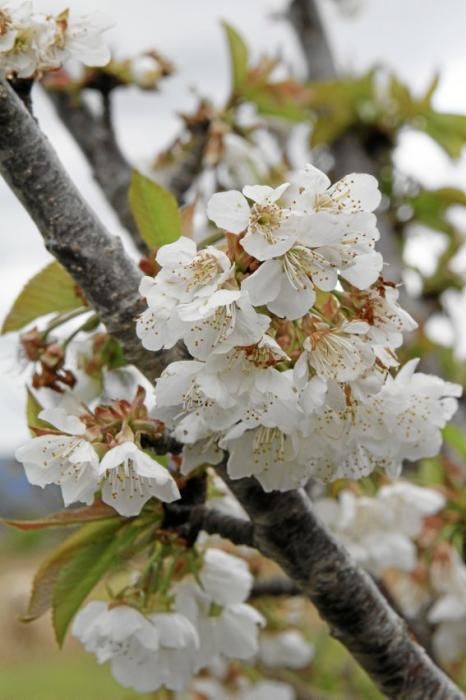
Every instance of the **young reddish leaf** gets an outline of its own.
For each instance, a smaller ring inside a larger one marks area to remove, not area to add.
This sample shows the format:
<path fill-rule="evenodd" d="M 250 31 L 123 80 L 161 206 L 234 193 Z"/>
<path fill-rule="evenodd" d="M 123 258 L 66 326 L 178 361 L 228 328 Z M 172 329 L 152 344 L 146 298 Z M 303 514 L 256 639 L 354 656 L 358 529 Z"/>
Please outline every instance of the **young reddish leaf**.
<path fill-rule="evenodd" d="M 13 304 L 5 320 L 1 329 L 2 334 L 20 329 L 37 318 L 53 312 L 66 312 L 82 307 L 85 303 L 82 297 L 78 294 L 75 282 L 66 270 L 57 262 L 52 262 L 32 278 L 25 286 Z"/>
<path fill-rule="evenodd" d="M 22 531 L 30 531 L 79 524 L 118 517 L 113 508 L 99 501 L 90 506 L 86 506 L 81 508 L 66 510 L 53 514 L 45 518 L 33 520 L 25 520 L 3 519 L 0 520 L 4 524 Z"/>

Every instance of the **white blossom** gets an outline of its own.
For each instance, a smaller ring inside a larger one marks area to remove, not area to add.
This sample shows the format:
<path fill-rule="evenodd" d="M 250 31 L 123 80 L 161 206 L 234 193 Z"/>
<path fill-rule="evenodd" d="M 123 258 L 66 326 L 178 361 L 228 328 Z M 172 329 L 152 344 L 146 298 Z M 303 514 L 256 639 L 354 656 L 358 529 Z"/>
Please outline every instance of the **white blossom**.
<path fill-rule="evenodd" d="M 179 491 L 175 481 L 166 468 L 138 448 L 135 443 L 128 441 L 111 448 L 102 458 L 99 468 L 99 474 L 102 480 L 102 500 L 110 505 L 121 514 L 128 517 L 138 515 L 144 505 L 150 498 L 155 497 L 165 502 L 172 502 L 180 497 Z"/>
<path fill-rule="evenodd" d="M 431 577 L 434 590 L 440 595 L 429 611 L 428 618 L 430 622 L 438 625 L 433 636 L 433 642 L 436 652 L 444 662 L 454 662 L 461 658 L 466 648 L 466 566 L 456 550 L 451 548 L 443 550 L 435 557 L 431 567 Z"/>
<path fill-rule="evenodd" d="M 266 666 L 275 667 L 285 667 L 295 669 L 302 669 L 309 665 L 313 658 L 314 652 L 312 645 L 308 643 L 300 632 L 296 630 L 289 630 L 287 631 L 273 635 L 262 635 L 260 642 L 260 650 L 259 655 L 260 659 Z"/>
<path fill-rule="evenodd" d="M 259 682 L 251 688 L 243 691 L 238 700 L 295 700 L 296 696 L 294 690 L 290 685 L 277 681 L 270 681 L 268 680 Z"/>
<path fill-rule="evenodd" d="M 242 247 L 252 256 L 259 260 L 267 260 L 281 255 L 291 248 L 298 238 L 304 224 L 304 219 L 300 213 L 290 208 L 280 206 L 278 202 L 288 188 L 287 182 L 274 189 L 263 185 L 245 186 L 242 194 L 236 190 L 214 194 L 208 202 L 207 214 L 219 227 L 236 234 L 247 232 L 241 240 Z M 251 209 L 246 199 L 252 200 L 253 204 Z"/>
<path fill-rule="evenodd" d="M 219 605 L 228 605 L 243 602 L 249 595 L 253 582 L 253 578 L 245 561 L 237 557 L 228 554 L 219 549 L 209 548 L 204 555 L 204 562 L 198 577 L 203 589 L 213 602 Z"/>
<path fill-rule="evenodd" d="M 190 302 L 196 297 L 208 297 L 225 283 L 232 276 L 233 270 L 232 264 L 226 254 L 211 245 L 198 252 L 195 242 L 188 238 L 182 236 L 175 242 L 161 247 L 157 254 L 156 259 L 161 269 L 153 281 L 154 287 L 145 295 L 150 307 L 152 299 L 156 300 L 162 290 L 180 302 Z"/>
<path fill-rule="evenodd" d="M 176 609 L 190 620 L 198 631 L 200 643 L 196 664 L 197 669 L 203 668 L 219 654 L 228 658 L 247 659 L 253 657 L 258 651 L 258 627 L 266 623 L 259 612 L 243 602 L 249 594 L 253 580 L 245 562 L 218 550 L 209 550 L 204 554 L 204 563 L 199 573 L 199 584 L 190 575 L 173 587 L 176 603 Z"/>
<path fill-rule="evenodd" d="M 110 60 L 110 53 L 102 38 L 103 27 L 98 26 L 89 18 L 77 19 L 70 17 L 70 12 L 66 10 L 56 17 L 34 12 L 31 2 L 25 2 L 14 8 L 9 2 L 0 4 L 0 71 L 6 76 L 15 75 L 20 78 L 33 78 L 38 72 L 60 68 L 68 58 L 72 57 L 90 66 L 103 66 Z"/>
<path fill-rule="evenodd" d="M 317 321 L 313 324 L 313 330 L 305 339 L 303 345 L 304 351 L 298 362 L 307 361 L 321 379 L 332 379 L 338 382 L 348 382 L 356 379 L 366 372 L 375 362 L 375 355 L 371 344 L 366 337 L 369 327 L 367 323 L 360 321 L 347 322 L 338 327 L 333 327 L 325 323 Z"/>
<path fill-rule="evenodd" d="M 79 639 L 87 650 L 95 654 L 100 664 L 110 659 L 112 675 L 122 686 L 135 689 L 139 692 L 151 692 L 163 687 L 176 691 L 180 691 L 188 686 L 193 675 L 199 640 L 196 630 L 188 619 L 178 613 L 156 613 L 145 616 L 134 608 L 123 605 L 110 608 L 104 602 L 91 602 L 76 615 L 72 628 L 73 635 Z"/>
<path fill-rule="evenodd" d="M 405 572 L 414 570 L 417 562 L 415 540 L 421 533 L 425 516 L 436 514 L 445 504 L 445 499 L 441 493 L 427 488 L 418 487 L 408 482 L 400 482 L 382 487 L 375 497 L 356 497 L 351 491 L 342 491 L 338 501 L 326 499 L 317 500 L 315 504 L 316 512 L 347 548 L 356 561 L 376 576 L 380 576 L 386 569 L 395 568 Z"/>
<path fill-rule="evenodd" d="M 76 417 L 68 415 L 63 409 L 46 409 L 39 414 L 40 418 L 60 430 L 62 434 L 47 434 L 36 437 L 17 449 L 15 455 L 17 460 L 23 463 L 26 475 L 31 484 L 43 487 L 52 483 L 60 486 L 65 505 L 78 501 L 90 504 L 98 487 L 98 472 L 99 458 L 92 444 L 85 439 L 86 425 Z"/>

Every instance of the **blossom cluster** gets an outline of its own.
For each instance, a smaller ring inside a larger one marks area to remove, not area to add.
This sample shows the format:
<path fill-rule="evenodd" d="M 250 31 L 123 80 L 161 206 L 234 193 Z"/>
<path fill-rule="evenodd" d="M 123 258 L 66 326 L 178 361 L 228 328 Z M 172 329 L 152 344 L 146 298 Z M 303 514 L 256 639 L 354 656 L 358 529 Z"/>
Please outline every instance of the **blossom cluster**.
<path fill-rule="evenodd" d="M 441 429 L 455 411 L 461 387 L 416 371 L 416 359 L 399 369 L 396 350 L 402 343 L 402 333 L 416 328 L 414 320 L 398 303 L 398 289 L 382 278 L 383 257 L 374 249 L 379 235 L 373 211 L 381 200 L 376 180 L 369 175 L 352 173 L 332 186 L 324 173 L 309 165 L 276 189 L 259 185 L 213 195 L 208 204 L 208 215 L 223 232 L 227 245 L 199 247 L 186 236 L 160 248 L 157 255 L 158 274 L 143 279 L 140 290 L 149 305 L 137 322 L 137 333 L 146 348 L 156 351 L 183 341 L 193 359 L 170 364 L 156 384 L 154 416 L 164 422 L 185 447 L 184 474 L 203 462 L 214 464 L 222 459 L 222 450 L 228 451 L 228 471 L 231 478 L 255 475 L 266 491 L 296 488 L 312 477 L 326 481 L 341 477 L 360 478 L 381 467 L 393 478 L 400 474 L 403 461 L 436 455 L 441 445 Z"/>
<path fill-rule="evenodd" d="M 160 423 L 149 420 L 144 404 L 144 392 L 140 390 L 132 403 L 120 401 L 109 406 L 96 408 L 95 412 L 81 408 L 81 415 L 73 415 L 63 408 L 51 408 L 41 411 L 39 417 L 45 424 L 43 428 L 35 430 L 37 436 L 16 450 L 16 458 L 23 463 L 29 483 L 42 487 L 54 483 L 60 486 L 65 506 L 75 502 L 92 503 L 98 491 L 102 500 L 123 515 L 128 517 L 137 515 L 148 500 L 153 497 L 165 502 L 170 502 L 179 498 L 180 494 L 176 483 L 169 471 L 152 456 L 142 449 L 140 438 L 142 432 L 157 436 L 160 432 Z"/>
<path fill-rule="evenodd" d="M 42 72 L 60 68 L 67 59 L 74 58 L 89 66 L 103 66 L 110 60 L 110 53 L 102 38 L 102 29 L 92 24 L 88 19 L 72 19 L 68 9 L 56 16 L 35 12 L 32 3 L 28 0 L 19 3 L 7 2 L 0 2 L 0 75 L 9 78 L 33 78 Z"/>
<path fill-rule="evenodd" d="M 277 188 L 255 186 L 214 195 L 208 203 L 208 213 L 223 229 L 226 245 L 199 247 L 185 236 L 157 250 L 157 275 L 142 279 L 141 292 L 149 305 L 137 321 L 136 331 L 146 349 L 157 351 L 183 341 L 193 359 L 171 363 L 157 381 L 151 419 L 136 397 L 133 408 L 101 407 L 96 415 L 68 415 L 55 411 L 42 417 L 53 426 L 16 452 L 33 484 L 60 483 L 66 504 L 76 501 L 90 502 L 97 491 L 123 515 L 136 515 L 152 495 L 169 502 L 180 495 L 170 472 L 142 450 L 140 436 L 147 430 L 166 428 L 184 447 L 181 471 L 185 475 L 201 464 L 218 464 L 228 452 L 227 468 L 231 479 L 254 475 L 266 491 L 297 488 L 311 478 L 327 481 L 342 477 L 360 479 L 378 468 L 397 478 L 404 461 L 436 455 L 441 445 L 441 430 L 456 409 L 461 387 L 416 371 L 416 359 L 399 368 L 395 350 L 401 345 L 403 332 L 415 328 L 415 321 L 398 304 L 398 290 L 380 276 L 383 261 L 374 244 L 379 236 L 373 211 L 381 199 L 375 179 L 368 175 L 349 175 L 332 186 L 325 175 L 310 165 Z"/>
<path fill-rule="evenodd" d="M 250 659 L 259 652 L 258 630 L 266 621 L 259 612 L 244 602 L 249 595 L 253 580 L 246 563 L 242 560 L 217 549 L 206 549 L 202 564 L 195 576 L 189 574 L 173 585 L 166 600 L 175 601 L 159 611 L 147 613 L 121 601 L 110 604 L 94 600 L 79 612 L 73 623 L 73 633 L 83 644 L 86 649 L 95 654 L 100 664 L 110 660 L 112 673 L 121 685 L 143 692 L 155 691 L 162 686 L 177 692 L 188 687 L 194 674 L 218 658 Z"/>
<path fill-rule="evenodd" d="M 379 577 L 388 569 L 393 568 L 407 572 L 413 571 L 417 564 L 417 553 L 415 543 L 422 531 L 425 518 L 439 512 L 446 505 L 446 498 L 438 491 L 417 486 L 408 482 L 399 481 L 391 485 L 383 486 L 374 497 L 365 496 L 357 497 L 353 492 L 346 490 L 341 493 L 338 500 L 323 498 L 316 501 L 314 507 L 317 514 L 326 525 L 345 546 L 356 561 L 373 575 Z"/>

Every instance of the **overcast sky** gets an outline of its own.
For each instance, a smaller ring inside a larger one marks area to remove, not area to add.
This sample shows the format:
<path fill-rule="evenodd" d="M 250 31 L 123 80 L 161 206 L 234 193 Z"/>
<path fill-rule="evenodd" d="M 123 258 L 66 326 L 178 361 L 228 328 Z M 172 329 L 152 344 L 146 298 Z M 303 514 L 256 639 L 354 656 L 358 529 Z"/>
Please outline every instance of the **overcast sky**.
<path fill-rule="evenodd" d="M 136 165 L 142 166 L 153 158 L 154 153 L 165 146 L 177 130 L 176 112 L 195 105 L 195 93 L 209 96 L 220 104 L 227 93 L 228 66 L 225 45 L 219 21 L 225 19 L 237 27 L 248 41 L 255 55 L 279 50 L 300 73 L 305 68 L 291 28 L 280 17 L 288 3 L 283 0 L 103 0 L 97 6 L 113 26 L 108 33 L 109 42 L 118 55 L 124 56 L 155 47 L 176 63 L 178 75 L 166 82 L 158 95 L 143 94 L 135 90 L 121 91 L 117 99 L 117 129 L 127 156 Z M 420 93 L 437 70 L 442 76 L 435 104 L 441 110 L 466 112 L 466 54 L 465 50 L 466 2 L 458 0 L 362 0 L 362 10 L 353 18 L 343 18 L 331 0 L 320 0 L 338 63 L 349 71 L 361 72 L 375 63 L 389 64 Z M 1 319 L 24 283 L 47 262 L 48 257 L 32 222 L 0 181 L 1 275 L 0 315 Z M 0 453 L 12 451 L 27 434 L 24 422 L 24 393 L 23 382 L 15 360 L 15 343 L 13 338 L 0 339 L 0 418 L 1 432 Z M 398 151 L 398 162 L 428 186 L 450 183 L 464 187 L 466 182 L 466 160 L 461 160 L 454 168 L 438 147 L 425 136 L 412 134 L 402 137 Z M 77 148 L 56 119 L 45 98 L 37 94 L 36 112 L 40 122 L 79 188 L 114 233 L 121 230 L 93 183 L 87 167 Z M 37 10 L 58 11 L 67 5 L 80 14 L 96 9 L 95 0 L 35 0 Z"/>

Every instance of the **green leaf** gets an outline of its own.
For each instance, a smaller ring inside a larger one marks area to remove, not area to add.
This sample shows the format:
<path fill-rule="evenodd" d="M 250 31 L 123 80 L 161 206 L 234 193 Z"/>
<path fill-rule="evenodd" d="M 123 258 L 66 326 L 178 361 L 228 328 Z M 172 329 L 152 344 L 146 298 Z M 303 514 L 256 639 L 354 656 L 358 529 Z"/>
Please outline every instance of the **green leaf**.
<path fill-rule="evenodd" d="M 77 292 L 77 286 L 72 278 L 64 268 L 57 262 L 52 262 L 32 278 L 23 289 L 15 301 L 4 322 L 1 330 L 2 334 L 20 329 L 37 318 L 53 312 L 63 313 L 84 306 L 83 298 Z"/>
<path fill-rule="evenodd" d="M 175 197 L 165 188 L 138 172 L 134 170 L 129 191 L 129 203 L 141 236 L 150 248 L 155 248 L 176 241 L 182 234 L 182 220 Z"/>
<path fill-rule="evenodd" d="M 452 448 L 466 461 L 466 433 L 460 428 L 454 424 L 448 424 L 443 430 L 443 435 L 444 439 L 448 446 Z"/>
<path fill-rule="evenodd" d="M 132 523 L 127 523 L 116 532 L 113 527 L 87 543 L 82 547 L 75 554 L 59 571 L 53 593 L 52 610 L 53 625 L 57 641 L 62 646 L 70 622 L 83 602 L 102 577 L 128 550 L 138 533 L 138 528 Z"/>
<path fill-rule="evenodd" d="M 248 48 L 244 41 L 237 31 L 227 22 L 222 22 L 226 36 L 229 50 L 231 71 L 232 89 L 233 93 L 238 93 L 245 82 L 248 74 Z"/>
<path fill-rule="evenodd" d="M 121 526 L 121 519 L 113 519 L 85 525 L 65 540 L 42 564 L 34 577 L 31 594 L 27 610 L 22 620 L 26 622 L 35 620 L 49 610 L 52 605 L 55 585 L 61 570 L 72 558 L 78 551 L 93 543 L 98 542 L 101 538 L 106 541 L 114 536 L 117 531 Z"/>
<path fill-rule="evenodd" d="M 42 420 L 38 417 L 43 408 L 29 388 L 27 388 L 26 412 L 27 422 L 27 426 L 30 428 L 49 428 L 53 427 L 47 422 Z M 31 433 L 34 435 L 36 433 Z"/>
<path fill-rule="evenodd" d="M 428 135 L 433 139 L 453 158 L 459 158 L 466 143 L 466 115 L 440 113 L 432 111 L 425 114 L 422 121 L 421 126 Z"/>

